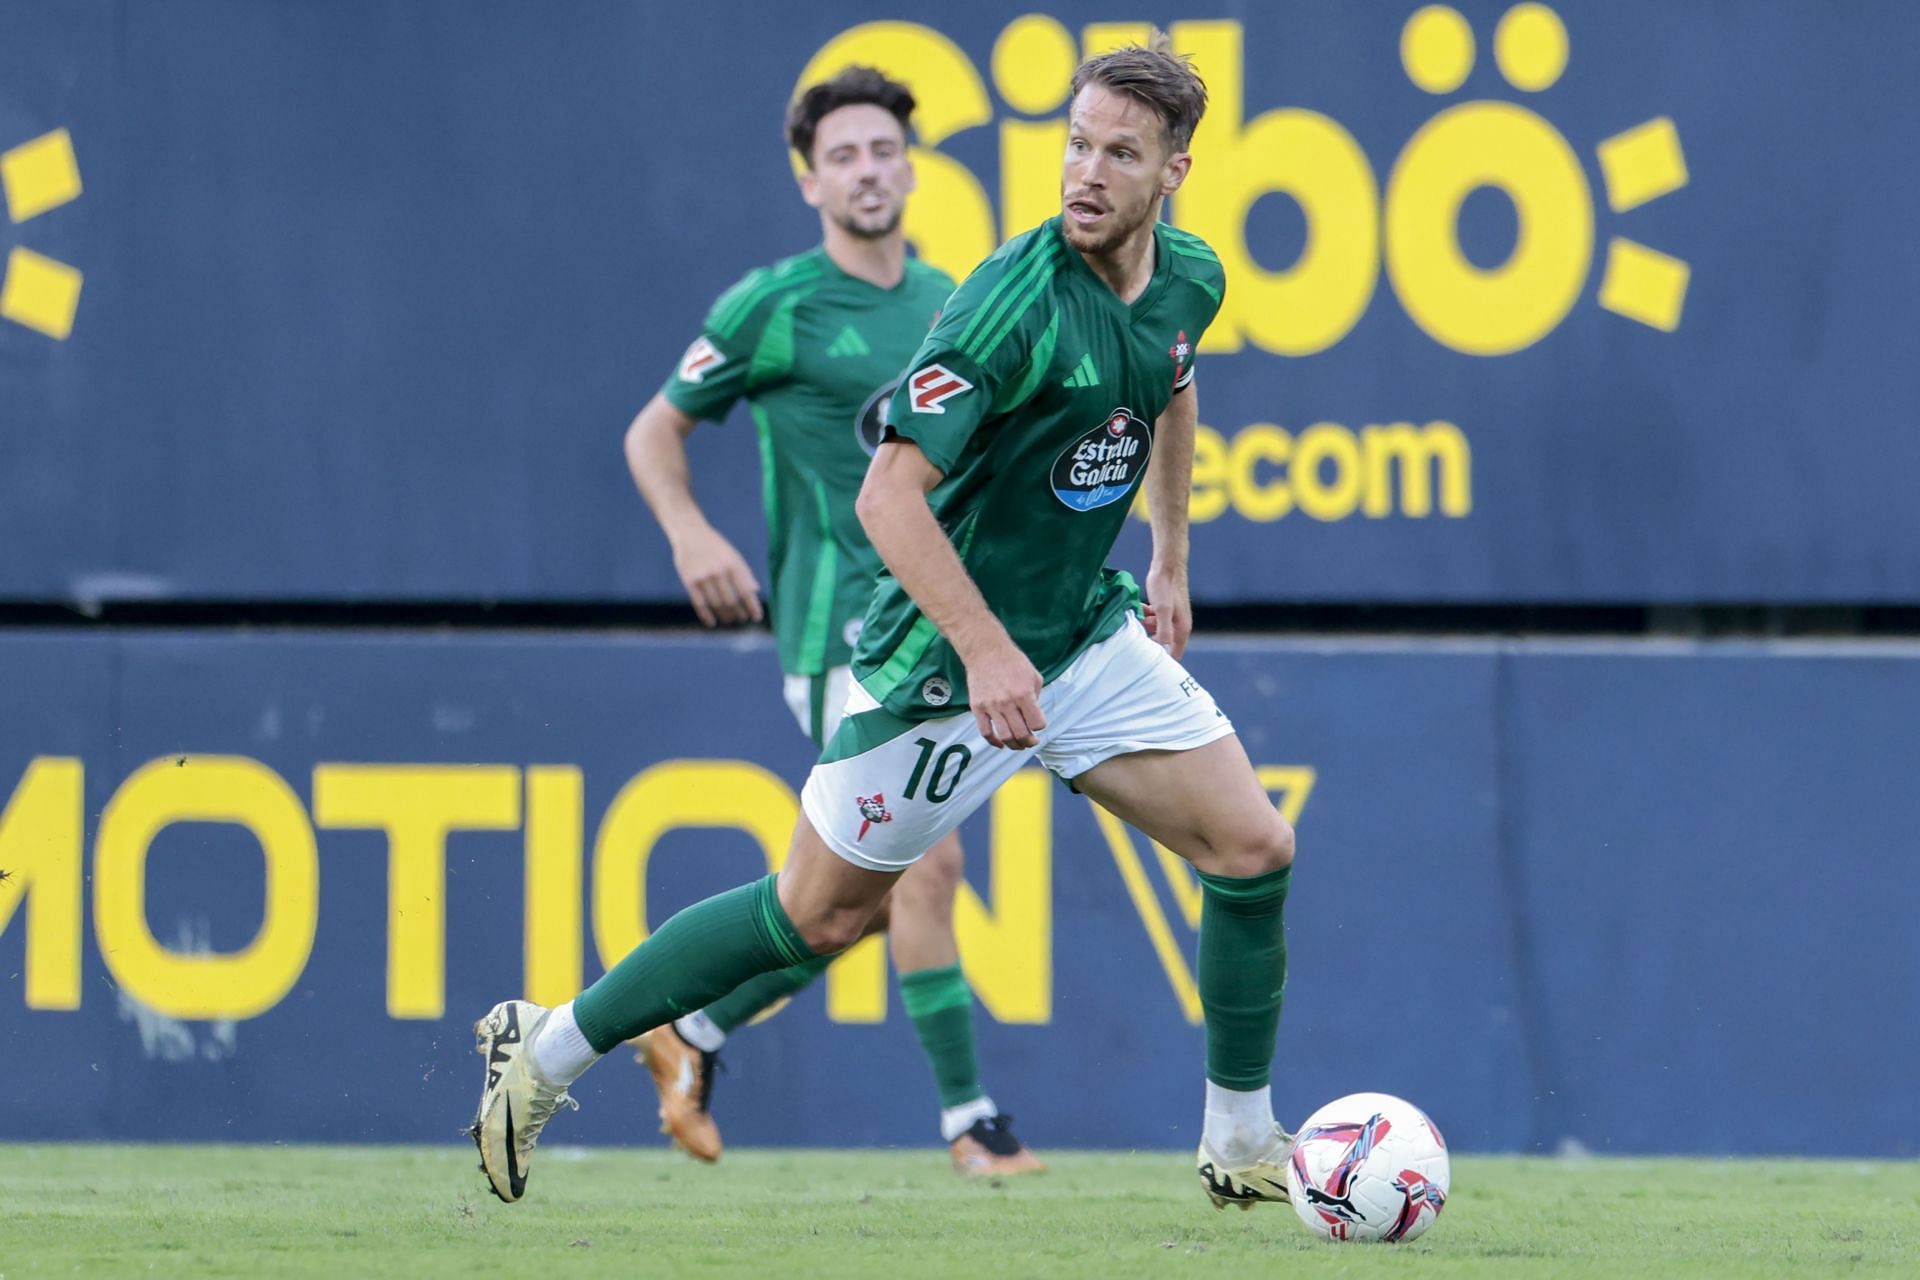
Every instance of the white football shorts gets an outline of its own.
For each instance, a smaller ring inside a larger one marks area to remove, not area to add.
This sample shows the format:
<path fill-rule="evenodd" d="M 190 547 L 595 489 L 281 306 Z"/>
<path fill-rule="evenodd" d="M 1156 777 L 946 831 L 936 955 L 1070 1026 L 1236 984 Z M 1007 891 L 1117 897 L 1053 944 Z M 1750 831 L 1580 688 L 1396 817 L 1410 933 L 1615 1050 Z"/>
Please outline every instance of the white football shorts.
<path fill-rule="evenodd" d="M 882 872 L 903 871 L 989 799 L 1002 782 L 1032 758 L 1068 782 L 1112 757 L 1144 750 L 1190 751 L 1233 733 L 1233 726 L 1205 689 L 1167 651 L 1149 637 L 1137 617 L 1130 616 L 1117 632 L 1092 646 L 1042 690 L 1039 701 L 1047 722 L 1035 749 L 993 748 L 981 735 L 971 711 L 939 719 L 910 722 L 886 713 L 856 681 L 850 685 L 840 728 L 809 775 L 802 793 L 803 812 L 828 845 L 854 865 Z"/>

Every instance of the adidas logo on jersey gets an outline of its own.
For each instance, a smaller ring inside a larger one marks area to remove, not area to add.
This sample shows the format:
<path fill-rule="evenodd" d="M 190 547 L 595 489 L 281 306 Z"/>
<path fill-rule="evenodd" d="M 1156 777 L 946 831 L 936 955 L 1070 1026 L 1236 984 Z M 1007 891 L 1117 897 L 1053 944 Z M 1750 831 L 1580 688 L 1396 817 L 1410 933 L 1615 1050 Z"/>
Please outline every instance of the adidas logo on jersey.
<path fill-rule="evenodd" d="M 844 327 L 826 349 L 826 355 L 833 358 L 863 356 L 871 354 L 871 349 L 859 332 L 850 324 Z"/>
<path fill-rule="evenodd" d="M 1101 381 L 1092 361 L 1090 353 L 1086 353 L 1082 358 L 1074 372 L 1062 382 L 1062 386 L 1070 388 L 1087 388 L 1099 386 Z"/>

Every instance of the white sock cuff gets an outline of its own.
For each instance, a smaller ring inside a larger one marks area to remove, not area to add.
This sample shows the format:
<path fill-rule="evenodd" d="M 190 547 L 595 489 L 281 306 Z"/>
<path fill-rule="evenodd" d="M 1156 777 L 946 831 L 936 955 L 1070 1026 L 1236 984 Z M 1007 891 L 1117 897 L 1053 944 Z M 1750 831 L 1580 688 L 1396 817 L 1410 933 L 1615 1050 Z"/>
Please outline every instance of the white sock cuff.
<path fill-rule="evenodd" d="M 1209 1080 L 1206 1085 L 1203 1139 L 1212 1154 L 1232 1165 L 1240 1165 L 1257 1158 L 1274 1144 L 1275 1138 L 1270 1085 L 1250 1092 L 1226 1089 Z"/>
<path fill-rule="evenodd" d="M 727 1038 L 727 1033 L 714 1023 L 704 1010 L 699 1010 L 674 1020 L 673 1029 L 688 1045 L 705 1052 L 719 1052 Z"/>
<path fill-rule="evenodd" d="M 573 1082 L 600 1057 L 587 1040 L 575 1019 L 573 1001 L 553 1009 L 543 1022 L 529 1049 L 533 1058 L 533 1064 L 541 1074 L 554 1083 L 566 1086 Z"/>
<path fill-rule="evenodd" d="M 992 1118 L 1000 1112 L 989 1096 L 983 1095 L 978 1099 L 942 1110 L 940 1121 L 941 1130 L 944 1140 L 951 1143 L 969 1130 L 976 1121 Z"/>

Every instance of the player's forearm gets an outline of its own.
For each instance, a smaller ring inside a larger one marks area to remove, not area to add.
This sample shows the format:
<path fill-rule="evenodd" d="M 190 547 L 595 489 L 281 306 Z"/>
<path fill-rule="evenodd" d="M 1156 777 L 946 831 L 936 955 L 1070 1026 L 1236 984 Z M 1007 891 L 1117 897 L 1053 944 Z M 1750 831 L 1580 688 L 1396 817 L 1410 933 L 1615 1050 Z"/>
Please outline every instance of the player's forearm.
<path fill-rule="evenodd" d="M 691 488 L 690 469 L 684 438 L 694 422 L 658 395 L 636 417 L 626 434 L 624 448 L 629 468 L 638 489 L 671 542 L 711 527 Z"/>
<path fill-rule="evenodd" d="M 871 472 L 857 503 L 857 514 L 876 551 L 921 612 L 946 638 L 964 663 L 970 664 L 997 646 L 1013 644 L 1005 629 L 990 610 L 930 508 L 924 491 L 916 485 L 878 482 Z"/>
<path fill-rule="evenodd" d="M 1190 385 L 1186 390 L 1176 393 L 1156 423 L 1154 451 L 1146 479 L 1150 525 L 1152 534 L 1154 570 L 1186 574 L 1188 560 L 1189 506 L 1194 443 L 1197 420 L 1197 393 Z"/>

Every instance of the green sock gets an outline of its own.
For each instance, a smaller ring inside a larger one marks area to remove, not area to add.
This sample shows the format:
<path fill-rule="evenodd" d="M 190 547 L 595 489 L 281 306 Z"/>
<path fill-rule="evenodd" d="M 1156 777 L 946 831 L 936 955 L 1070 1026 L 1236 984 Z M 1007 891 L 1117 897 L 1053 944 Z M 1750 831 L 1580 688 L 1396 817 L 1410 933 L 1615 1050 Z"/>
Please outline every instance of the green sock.
<path fill-rule="evenodd" d="M 900 974 L 899 982 L 903 1003 L 933 1070 L 942 1108 L 951 1108 L 983 1097 L 974 1039 L 973 996 L 958 964 L 951 966 Z"/>
<path fill-rule="evenodd" d="M 810 985 L 838 956 L 827 955 L 753 978 L 706 1007 L 706 1015 L 721 1031 L 730 1033 L 737 1027 L 747 1024 L 765 1010 Z"/>
<path fill-rule="evenodd" d="M 1199 873 L 1204 895 L 1198 958 L 1198 986 L 1205 1017 L 1207 1079 L 1224 1088 L 1247 1092 L 1268 1086 L 1287 973 L 1283 912 L 1290 881 L 1290 867 L 1243 879 Z"/>
<path fill-rule="evenodd" d="M 605 1053 L 633 1036 L 706 1006 L 759 974 L 806 963 L 816 957 L 780 905 L 773 875 L 708 899 L 677 913 L 576 999 L 573 1013 L 583 1035 L 596 1052 Z"/>

